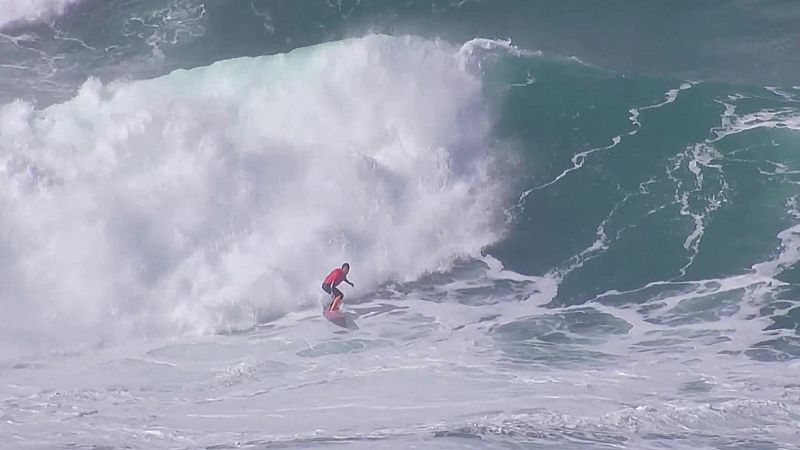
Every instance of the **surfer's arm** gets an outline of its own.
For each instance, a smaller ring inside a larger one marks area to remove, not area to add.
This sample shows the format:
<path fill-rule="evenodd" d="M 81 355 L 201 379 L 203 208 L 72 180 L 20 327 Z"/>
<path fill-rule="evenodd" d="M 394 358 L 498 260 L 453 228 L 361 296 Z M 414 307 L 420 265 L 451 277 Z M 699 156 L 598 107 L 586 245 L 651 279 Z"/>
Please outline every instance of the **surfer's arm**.
<path fill-rule="evenodd" d="M 352 282 L 345 278 L 343 281 L 350 285 L 352 287 L 354 287 L 354 284 Z"/>

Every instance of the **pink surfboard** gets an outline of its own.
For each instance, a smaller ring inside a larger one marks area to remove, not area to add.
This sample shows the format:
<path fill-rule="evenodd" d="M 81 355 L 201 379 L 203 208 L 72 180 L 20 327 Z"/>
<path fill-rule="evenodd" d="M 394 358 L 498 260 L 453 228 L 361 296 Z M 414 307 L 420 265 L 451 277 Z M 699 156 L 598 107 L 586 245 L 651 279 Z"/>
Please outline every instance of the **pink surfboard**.
<path fill-rule="evenodd" d="M 346 316 L 340 311 L 333 311 L 325 310 L 323 314 L 325 318 L 337 325 L 344 327 L 346 327 Z"/>

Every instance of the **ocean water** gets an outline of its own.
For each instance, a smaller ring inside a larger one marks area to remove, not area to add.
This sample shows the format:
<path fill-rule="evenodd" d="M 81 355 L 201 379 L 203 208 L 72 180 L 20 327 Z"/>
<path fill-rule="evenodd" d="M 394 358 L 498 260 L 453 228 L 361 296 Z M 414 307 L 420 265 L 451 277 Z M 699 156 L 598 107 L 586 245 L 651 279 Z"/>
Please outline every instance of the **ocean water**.
<path fill-rule="evenodd" d="M 0 449 L 440 448 L 445 449 L 794 449 L 800 446 L 800 49 L 800 3 L 774 1 L 396 1 L 0 0 Z M 347 327 L 336 326 L 321 317 L 323 276 L 347 260 L 355 287 L 344 286 Z"/>

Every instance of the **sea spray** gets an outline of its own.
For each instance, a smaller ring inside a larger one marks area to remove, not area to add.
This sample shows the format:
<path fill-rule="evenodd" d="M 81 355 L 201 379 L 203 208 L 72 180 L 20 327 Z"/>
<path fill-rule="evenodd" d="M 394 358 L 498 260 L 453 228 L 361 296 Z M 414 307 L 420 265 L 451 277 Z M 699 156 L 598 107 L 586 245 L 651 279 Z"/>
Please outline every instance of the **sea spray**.
<path fill-rule="evenodd" d="M 281 55 L 231 60 L 146 81 L 104 83 L 90 78 L 70 101 L 40 110 L 20 100 L 0 108 L 0 191 L 4 287 L 0 301 L 13 314 L 2 317 L 5 324 L 25 322 L 31 336 L 59 341 L 76 334 L 89 342 L 121 335 L 240 329 L 279 314 L 318 304 L 320 277 L 345 260 L 351 262 L 358 295 L 387 280 L 410 280 L 427 271 L 445 268 L 457 256 L 473 254 L 502 235 L 503 190 L 490 157 L 490 122 L 480 80 L 454 47 L 417 38 L 374 35 L 300 50 Z"/>

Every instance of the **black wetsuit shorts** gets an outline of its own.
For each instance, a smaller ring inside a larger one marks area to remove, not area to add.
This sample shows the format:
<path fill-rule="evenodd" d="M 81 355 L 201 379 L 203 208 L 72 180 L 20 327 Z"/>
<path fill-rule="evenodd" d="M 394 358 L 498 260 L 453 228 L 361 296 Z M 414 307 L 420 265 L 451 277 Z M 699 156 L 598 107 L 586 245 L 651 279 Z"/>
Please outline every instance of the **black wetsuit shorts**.
<path fill-rule="evenodd" d="M 329 294 L 334 298 L 339 296 L 343 297 L 343 293 L 336 287 L 331 285 L 332 284 L 323 284 L 322 287 L 323 291 L 324 291 Z"/>

